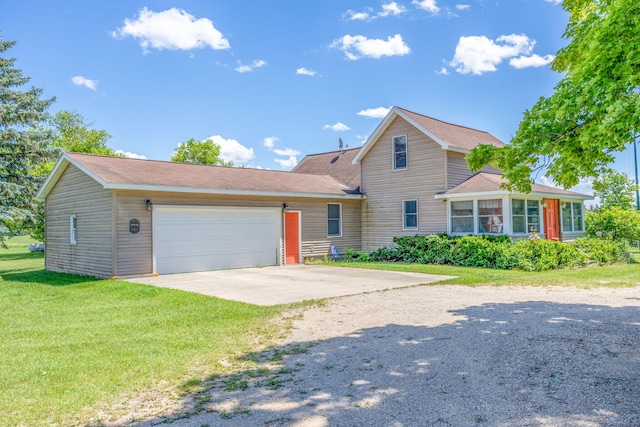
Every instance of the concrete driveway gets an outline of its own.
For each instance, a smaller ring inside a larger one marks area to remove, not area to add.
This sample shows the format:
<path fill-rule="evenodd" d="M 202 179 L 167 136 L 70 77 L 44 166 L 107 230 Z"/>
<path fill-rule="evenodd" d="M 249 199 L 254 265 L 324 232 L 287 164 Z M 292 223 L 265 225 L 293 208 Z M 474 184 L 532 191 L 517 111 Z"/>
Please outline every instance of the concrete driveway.
<path fill-rule="evenodd" d="M 127 279 L 127 281 L 199 293 L 206 295 L 264 306 L 291 303 L 309 300 L 350 295 L 437 282 L 453 278 L 453 276 L 398 272 L 327 266 L 323 265 L 291 265 L 269 267 L 199 272 Z"/>

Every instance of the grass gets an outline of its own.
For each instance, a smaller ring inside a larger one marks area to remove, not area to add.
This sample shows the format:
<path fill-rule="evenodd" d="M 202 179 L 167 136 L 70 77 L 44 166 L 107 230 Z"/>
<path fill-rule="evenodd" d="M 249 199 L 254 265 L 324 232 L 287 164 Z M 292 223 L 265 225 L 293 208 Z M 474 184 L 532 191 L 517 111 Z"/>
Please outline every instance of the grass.
<path fill-rule="evenodd" d="M 607 287 L 629 287 L 640 286 L 640 264 L 633 262 L 629 264 L 616 264 L 575 269 L 567 269 L 538 272 L 529 272 L 513 270 L 499 270 L 478 268 L 415 264 L 392 263 L 331 262 L 331 265 L 360 268 L 457 276 L 457 278 L 435 283 L 433 286 L 444 284 L 456 284 L 472 286 L 573 286 L 585 288 L 606 286 Z"/>
<path fill-rule="evenodd" d="M 103 280 L 44 271 L 42 254 L 27 252 L 28 238 L 20 237 L 8 241 L 9 250 L 0 249 L 0 343 L 0 412 L 3 425 L 63 425 L 84 424 L 101 409 L 107 410 L 117 401 L 147 390 L 177 393 L 183 384 L 231 369 L 228 363 L 267 342 L 281 331 L 270 321 L 283 307 L 262 307 L 168 289 L 113 280 Z"/>

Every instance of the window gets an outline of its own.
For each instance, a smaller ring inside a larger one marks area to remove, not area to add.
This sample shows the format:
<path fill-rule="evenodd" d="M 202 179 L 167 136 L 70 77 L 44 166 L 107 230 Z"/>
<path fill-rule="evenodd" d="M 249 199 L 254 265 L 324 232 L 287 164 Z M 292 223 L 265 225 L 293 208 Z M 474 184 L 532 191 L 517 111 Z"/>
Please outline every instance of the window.
<path fill-rule="evenodd" d="M 403 230 L 418 230 L 418 209 L 417 200 L 405 200 L 403 203 Z"/>
<path fill-rule="evenodd" d="M 394 160 L 394 170 L 402 170 L 407 169 L 407 135 L 403 136 L 393 137 L 392 140 Z"/>
<path fill-rule="evenodd" d="M 478 200 L 478 233 L 502 233 L 503 229 L 502 202 L 501 198 L 492 200 Z"/>
<path fill-rule="evenodd" d="M 72 245 L 76 245 L 77 243 L 77 219 L 76 215 L 71 215 L 70 218 L 70 244 Z"/>
<path fill-rule="evenodd" d="M 539 202 L 536 200 L 526 200 L 514 199 L 512 202 L 512 218 L 513 232 L 514 234 L 521 233 L 531 233 L 540 231 L 540 213 Z"/>
<path fill-rule="evenodd" d="M 570 232 L 583 231 L 583 207 L 581 202 L 562 202 L 561 205 L 562 227 L 562 232 Z"/>
<path fill-rule="evenodd" d="M 451 229 L 452 233 L 474 233 L 474 228 L 473 221 L 474 217 L 473 206 L 473 201 L 461 201 L 457 202 L 451 202 Z"/>
<path fill-rule="evenodd" d="M 341 204 L 327 204 L 327 223 L 328 237 L 341 237 Z"/>

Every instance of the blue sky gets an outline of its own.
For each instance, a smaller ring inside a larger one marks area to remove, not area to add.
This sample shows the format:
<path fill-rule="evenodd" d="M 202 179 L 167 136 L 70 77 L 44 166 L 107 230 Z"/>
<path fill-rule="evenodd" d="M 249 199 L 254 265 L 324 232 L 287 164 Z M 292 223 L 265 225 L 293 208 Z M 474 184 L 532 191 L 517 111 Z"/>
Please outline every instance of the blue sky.
<path fill-rule="evenodd" d="M 547 65 L 556 51 L 567 43 L 562 36 L 568 17 L 556 0 L 368 0 L 239 1 L 235 0 L 128 1 L 24 0 L 0 4 L 0 27 L 3 39 L 19 41 L 9 52 L 34 86 L 45 88 L 45 96 L 58 98 L 51 111 L 68 110 L 82 114 L 96 127 L 111 133 L 110 147 L 152 159 L 168 160 L 179 141 L 212 138 L 223 147 L 223 157 L 243 166 L 288 170 L 306 154 L 338 149 L 338 137 L 351 147 L 359 147 L 378 124 L 386 108 L 396 105 L 439 119 L 485 130 L 507 143 L 516 130 L 524 112 L 541 96 L 550 94 L 561 77 Z M 615 164 L 619 170 L 632 174 L 633 162 L 630 151 Z"/>

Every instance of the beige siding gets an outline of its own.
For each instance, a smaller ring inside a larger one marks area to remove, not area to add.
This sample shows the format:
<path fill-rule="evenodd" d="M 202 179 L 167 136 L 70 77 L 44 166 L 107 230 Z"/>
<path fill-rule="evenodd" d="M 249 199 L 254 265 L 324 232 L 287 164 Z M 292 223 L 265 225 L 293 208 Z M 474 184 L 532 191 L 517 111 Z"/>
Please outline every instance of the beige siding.
<path fill-rule="evenodd" d="M 286 202 L 290 211 L 301 211 L 302 230 L 301 243 L 303 257 L 322 256 L 328 253 L 331 245 L 337 246 L 341 254 L 348 248 L 361 250 L 360 200 L 257 197 L 226 196 L 177 193 L 143 192 L 139 191 L 118 191 L 116 196 L 117 204 L 117 219 L 118 241 L 117 246 L 118 276 L 152 274 L 152 238 L 151 233 L 153 212 L 145 211 L 144 200 L 149 199 L 155 205 L 221 206 L 264 207 L 281 207 Z M 327 238 L 327 203 L 342 203 L 342 238 Z M 129 233 L 129 221 L 134 218 L 140 220 L 140 232 L 136 234 Z"/>
<path fill-rule="evenodd" d="M 48 270 L 101 277 L 113 276 L 112 265 L 113 240 L 112 225 L 112 196 L 110 191 L 104 189 L 96 182 L 74 166 L 69 165 L 60 178 L 56 185 L 46 198 L 45 266 Z M 70 215 L 77 215 L 77 245 L 70 245 Z"/>
<path fill-rule="evenodd" d="M 465 155 L 466 154 L 448 151 L 447 154 L 447 190 L 455 187 L 473 175 L 473 174 L 468 167 L 465 159 Z M 497 173 L 501 173 L 499 169 L 489 166 L 484 167 L 481 172 Z"/>
<path fill-rule="evenodd" d="M 362 209 L 362 242 L 363 250 L 370 251 L 389 244 L 395 236 L 444 232 L 447 230 L 446 205 L 443 201 L 434 199 L 436 193 L 446 191 L 446 152 L 435 142 L 398 116 L 381 135 L 362 161 L 362 190 L 367 196 Z M 392 136 L 407 135 L 407 170 L 394 171 L 392 163 Z M 418 199 L 418 230 L 403 230 L 402 206 L 403 200 Z"/>
<path fill-rule="evenodd" d="M 152 212 L 147 210 L 145 206 L 145 198 L 141 195 L 118 191 L 114 196 L 116 203 L 117 261 L 116 276 L 123 277 L 150 274 L 152 273 Z M 131 233 L 129 225 L 132 219 L 137 219 L 140 223 L 139 233 Z"/>

